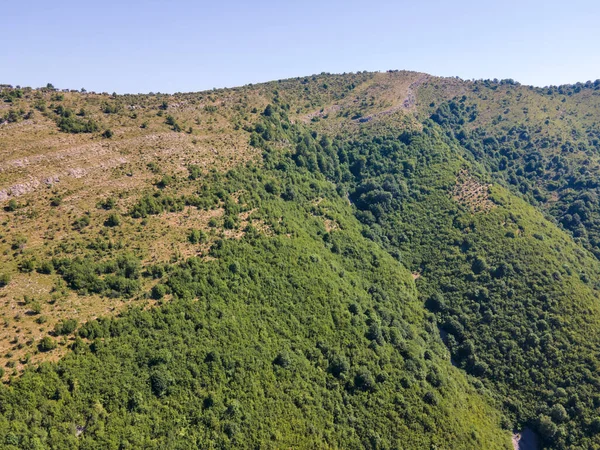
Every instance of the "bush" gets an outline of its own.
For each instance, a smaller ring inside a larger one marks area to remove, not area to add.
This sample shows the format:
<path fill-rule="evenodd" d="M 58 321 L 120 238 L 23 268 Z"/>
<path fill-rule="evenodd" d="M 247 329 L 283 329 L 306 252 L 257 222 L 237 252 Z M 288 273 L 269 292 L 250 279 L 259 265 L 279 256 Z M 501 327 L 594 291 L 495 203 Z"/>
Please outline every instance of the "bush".
<path fill-rule="evenodd" d="M 21 272 L 28 273 L 33 272 L 36 268 L 36 262 L 34 258 L 30 258 L 23 260 L 19 265 L 19 269 Z"/>
<path fill-rule="evenodd" d="M 110 197 L 108 197 L 108 198 L 98 203 L 97 207 L 100 208 L 107 210 L 111 210 L 112 209 L 116 206 L 116 202 L 114 198 Z"/>
<path fill-rule="evenodd" d="M 25 236 L 21 235 L 17 235 L 13 240 L 11 244 L 11 249 L 14 250 L 23 250 L 27 242 L 27 238 Z"/>
<path fill-rule="evenodd" d="M 151 293 L 151 297 L 156 300 L 159 300 L 163 298 L 167 293 L 167 288 L 165 285 L 161 284 L 157 284 L 152 288 Z"/>
<path fill-rule="evenodd" d="M 77 327 L 78 323 L 76 319 L 67 319 L 57 323 L 54 328 L 54 332 L 58 335 L 68 335 L 74 332 Z"/>
<path fill-rule="evenodd" d="M 202 171 L 200 167 L 196 165 L 191 165 L 189 166 L 188 167 L 189 175 L 189 179 L 194 180 L 195 180 L 201 177 L 202 173 Z"/>
<path fill-rule="evenodd" d="M 121 224 L 121 220 L 120 216 L 114 213 L 111 213 L 108 217 L 104 223 L 105 226 L 111 227 L 115 227 L 120 225 Z"/>
<path fill-rule="evenodd" d="M 479 274 L 486 270 L 487 268 L 487 262 L 482 258 L 483 257 L 477 256 L 474 261 L 472 265 L 472 269 L 475 274 Z"/>
<path fill-rule="evenodd" d="M 51 198 L 50 206 L 57 207 L 61 205 L 62 201 L 62 197 L 57 195 L 56 195 Z"/>
<path fill-rule="evenodd" d="M 90 225 L 90 217 L 86 215 L 84 215 L 78 219 L 73 222 L 73 229 L 76 230 L 80 231 L 84 228 Z"/>
<path fill-rule="evenodd" d="M 438 404 L 438 400 L 436 396 L 433 392 L 429 391 L 424 395 L 424 401 L 429 404 L 434 406 Z"/>
<path fill-rule="evenodd" d="M 102 133 L 102 137 L 105 138 L 109 139 L 113 137 L 113 133 L 112 130 L 108 129 L 107 129 Z"/>
<path fill-rule="evenodd" d="M 36 269 L 38 273 L 45 274 L 52 274 L 54 270 L 54 267 L 51 261 L 44 261 Z"/>
<path fill-rule="evenodd" d="M 233 229 L 236 227 L 236 223 L 234 218 L 228 215 L 224 220 L 224 228 L 227 229 Z"/>
<path fill-rule="evenodd" d="M 161 179 L 157 184 L 157 186 L 161 189 L 163 189 L 173 184 L 175 180 L 173 176 L 168 175 L 164 175 Z"/>
<path fill-rule="evenodd" d="M 264 116 L 268 117 L 272 116 L 273 112 L 273 108 L 271 104 L 268 104 L 263 113 Z"/>
<path fill-rule="evenodd" d="M 10 282 L 11 281 L 11 277 L 10 275 L 6 273 L 2 273 L 1 275 L 0 273 L 0 288 L 7 286 Z"/>
<path fill-rule="evenodd" d="M 447 308 L 444 299 L 443 295 L 440 293 L 436 293 L 429 297 L 425 305 L 427 309 L 433 312 L 445 312 Z"/>
<path fill-rule="evenodd" d="M 42 309 L 41 304 L 39 301 L 33 301 L 35 302 L 31 303 L 31 313 L 36 315 L 40 314 Z"/>
<path fill-rule="evenodd" d="M 201 230 L 194 229 L 189 231 L 188 237 L 188 241 L 193 244 L 203 243 L 207 241 L 207 236 L 205 232 Z"/>
<path fill-rule="evenodd" d="M 538 418 L 538 430 L 542 438 L 546 440 L 550 440 L 557 434 L 558 428 L 556 424 L 552 422 L 551 418 L 547 416 L 543 415 Z"/>
<path fill-rule="evenodd" d="M 569 417 L 566 410 L 565 410 L 564 406 L 563 406 L 559 404 L 553 406 L 550 412 L 550 415 L 555 422 L 560 423 L 567 421 Z"/>
<path fill-rule="evenodd" d="M 9 212 L 13 212 L 17 210 L 18 208 L 18 204 L 15 199 L 11 199 L 5 209 Z"/>
<path fill-rule="evenodd" d="M 60 118 L 57 122 L 58 127 L 61 131 L 74 134 L 83 133 L 90 133 L 95 132 L 99 130 L 99 126 L 96 122 L 91 119 L 87 121 L 84 121 L 72 116 Z"/>
<path fill-rule="evenodd" d="M 42 352 L 48 352 L 56 348 L 57 344 L 55 340 L 50 337 L 46 336 L 40 341 L 38 345 L 38 349 Z"/>

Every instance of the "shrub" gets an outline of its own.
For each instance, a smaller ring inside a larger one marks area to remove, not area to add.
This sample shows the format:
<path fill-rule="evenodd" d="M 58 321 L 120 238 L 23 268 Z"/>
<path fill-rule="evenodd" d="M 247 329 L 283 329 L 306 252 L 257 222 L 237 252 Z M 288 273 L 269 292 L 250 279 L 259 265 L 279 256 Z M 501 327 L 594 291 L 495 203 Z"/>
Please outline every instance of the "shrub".
<path fill-rule="evenodd" d="M 268 104 L 263 113 L 264 116 L 268 117 L 272 116 L 273 112 L 273 108 L 271 104 Z"/>
<path fill-rule="evenodd" d="M 472 269 L 475 274 L 479 274 L 486 270 L 487 269 L 487 265 L 486 260 L 479 256 L 477 256 L 474 261 L 472 265 Z"/>
<path fill-rule="evenodd" d="M 205 231 L 194 229 L 189 231 L 188 237 L 188 241 L 193 244 L 203 243 L 206 242 L 207 238 Z"/>
<path fill-rule="evenodd" d="M 111 227 L 115 227 L 120 225 L 121 224 L 121 220 L 120 216 L 114 213 L 111 213 L 108 217 L 104 223 L 105 226 Z"/>
<path fill-rule="evenodd" d="M 444 299 L 443 295 L 439 293 L 435 293 L 435 294 L 429 297 L 425 305 L 427 309 L 433 312 L 444 312 L 447 308 Z"/>
<path fill-rule="evenodd" d="M 60 130 L 64 132 L 75 134 L 82 133 L 90 133 L 95 132 L 99 130 L 99 126 L 96 122 L 91 119 L 85 121 L 72 116 L 59 118 L 57 124 Z"/>
<path fill-rule="evenodd" d="M 78 219 L 73 222 L 73 229 L 79 231 L 86 227 L 90 224 L 90 217 L 86 215 L 84 215 Z"/>
<path fill-rule="evenodd" d="M 41 304 L 39 301 L 34 301 L 31 305 L 31 313 L 35 314 L 36 315 L 40 314 L 42 309 Z"/>
<path fill-rule="evenodd" d="M 201 169 L 199 166 L 195 165 L 192 165 L 188 166 L 189 176 L 190 180 L 195 180 L 201 177 L 202 173 Z"/>
<path fill-rule="evenodd" d="M 423 398 L 425 402 L 429 404 L 434 406 L 438 404 L 438 400 L 434 393 L 430 391 L 428 391 L 424 396 Z"/>
<path fill-rule="evenodd" d="M 58 195 L 56 195 L 51 198 L 50 206 L 57 207 L 61 205 L 62 201 L 62 197 Z"/>
<path fill-rule="evenodd" d="M 5 209 L 9 212 L 13 212 L 17 210 L 18 208 L 18 204 L 15 199 L 11 199 Z"/>
<path fill-rule="evenodd" d="M 102 133 L 102 137 L 105 138 L 109 139 L 113 137 L 113 133 L 112 130 L 108 129 L 107 129 Z"/>
<path fill-rule="evenodd" d="M 54 267 L 51 261 L 44 261 L 36 269 L 38 273 L 45 274 L 52 274 L 54 270 Z"/>
<path fill-rule="evenodd" d="M 560 423 L 567 421 L 569 417 L 566 410 L 565 410 L 564 406 L 563 406 L 559 404 L 553 406 L 550 412 L 550 415 L 555 422 Z"/>
<path fill-rule="evenodd" d="M 224 220 L 224 228 L 227 229 L 234 229 L 236 225 L 236 223 L 233 217 L 229 216 L 227 216 Z"/>
<path fill-rule="evenodd" d="M 54 328 L 54 332 L 58 335 L 68 335 L 74 332 L 77 327 L 78 323 L 76 319 L 67 319 L 57 323 Z"/>
<path fill-rule="evenodd" d="M 56 348 L 57 344 L 55 340 L 50 337 L 46 336 L 40 341 L 38 345 L 38 349 L 42 352 L 47 352 L 52 350 Z"/>
<path fill-rule="evenodd" d="M 151 297 L 156 300 L 159 300 L 163 298 L 167 293 L 167 288 L 165 285 L 161 284 L 157 284 L 152 288 L 151 293 Z"/>
<path fill-rule="evenodd" d="M 34 258 L 30 258 L 23 260 L 19 265 L 19 269 L 20 271 L 25 273 L 29 273 L 35 270 L 36 268 L 36 262 Z"/>
<path fill-rule="evenodd" d="M 163 189 L 173 184 L 175 180 L 174 177 L 173 177 L 169 175 L 164 175 L 161 179 L 157 184 L 158 187 L 162 189 Z"/>
<path fill-rule="evenodd" d="M 114 198 L 110 197 L 109 197 L 103 201 L 99 202 L 97 206 L 100 208 L 107 210 L 111 210 L 112 209 L 116 206 L 116 202 Z"/>
<path fill-rule="evenodd" d="M 114 114 L 118 113 L 120 108 L 118 104 L 105 102 L 101 107 L 102 112 L 106 114 Z"/>
<path fill-rule="evenodd" d="M 26 237 L 22 235 L 17 235 L 19 236 L 16 236 L 11 244 L 11 249 L 14 250 L 23 250 L 27 242 L 27 238 Z"/>
<path fill-rule="evenodd" d="M 2 273 L 1 275 L 0 273 L 0 288 L 7 286 L 10 282 L 11 281 L 11 277 L 10 275 L 6 273 Z"/>

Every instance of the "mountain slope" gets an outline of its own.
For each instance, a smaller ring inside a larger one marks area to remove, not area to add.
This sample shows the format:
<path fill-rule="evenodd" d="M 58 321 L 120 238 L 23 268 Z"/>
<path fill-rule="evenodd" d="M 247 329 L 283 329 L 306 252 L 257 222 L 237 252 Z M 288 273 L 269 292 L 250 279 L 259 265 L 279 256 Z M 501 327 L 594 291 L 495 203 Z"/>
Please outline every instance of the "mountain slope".
<path fill-rule="evenodd" d="M 315 76 L 195 94 L 132 96 L 22 89 L 3 89 L 5 122 L 0 129 L 0 198 L 3 202 L 2 261 L 5 331 L 0 337 L 9 384 L 4 389 L 2 433 L 7 445 L 68 447 L 110 446 L 371 447 L 506 448 L 510 428 L 533 427 L 548 448 L 599 446 L 598 343 L 599 338 L 596 190 L 599 82 L 542 89 L 521 86 L 511 80 L 471 82 L 407 72 Z M 42 418 L 34 410 L 52 411 Z"/>

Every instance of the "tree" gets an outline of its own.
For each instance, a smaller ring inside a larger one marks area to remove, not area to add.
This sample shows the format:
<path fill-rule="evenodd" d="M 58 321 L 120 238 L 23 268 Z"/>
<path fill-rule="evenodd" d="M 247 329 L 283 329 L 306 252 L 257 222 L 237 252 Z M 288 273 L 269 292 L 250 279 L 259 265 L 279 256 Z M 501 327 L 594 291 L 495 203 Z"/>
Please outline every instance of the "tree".
<path fill-rule="evenodd" d="M 477 256 L 474 261 L 472 265 L 472 269 L 475 274 L 479 274 L 486 270 L 487 268 L 487 263 L 483 257 L 479 256 Z"/>
<path fill-rule="evenodd" d="M 155 367 L 150 377 L 150 383 L 152 391 L 157 397 L 162 397 L 167 393 L 169 388 L 173 381 L 171 374 L 168 370 L 163 367 Z"/>
<path fill-rule="evenodd" d="M 550 412 L 550 415 L 555 422 L 560 423 L 567 421 L 569 417 L 566 410 L 563 405 L 557 404 L 552 407 L 552 408 Z"/>
<path fill-rule="evenodd" d="M 425 305 L 429 310 L 435 313 L 440 312 L 444 312 L 448 309 L 445 303 L 444 298 L 442 294 L 438 292 L 429 297 L 426 302 Z"/>
<path fill-rule="evenodd" d="M 556 424 L 552 422 L 551 418 L 542 414 L 538 419 L 538 430 L 543 439 L 549 440 L 553 438 L 557 432 L 558 428 Z"/>
<path fill-rule="evenodd" d="M 350 369 L 350 365 L 348 361 L 345 357 L 338 354 L 334 354 L 330 360 L 328 369 L 331 374 L 338 378 L 343 377 Z"/>
<path fill-rule="evenodd" d="M 268 117 L 272 116 L 273 112 L 274 112 L 273 108 L 271 104 L 268 104 L 263 113 L 264 116 Z"/>
<path fill-rule="evenodd" d="M 290 356 L 288 352 L 284 351 L 279 353 L 276 357 L 273 362 L 273 364 L 277 365 L 283 368 L 286 368 L 290 366 L 291 362 Z"/>
<path fill-rule="evenodd" d="M 360 367 L 357 371 L 355 378 L 355 386 L 359 389 L 365 391 L 374 391 L 376 387 L 376 382 L 371 372 L 365 367 Z"/>

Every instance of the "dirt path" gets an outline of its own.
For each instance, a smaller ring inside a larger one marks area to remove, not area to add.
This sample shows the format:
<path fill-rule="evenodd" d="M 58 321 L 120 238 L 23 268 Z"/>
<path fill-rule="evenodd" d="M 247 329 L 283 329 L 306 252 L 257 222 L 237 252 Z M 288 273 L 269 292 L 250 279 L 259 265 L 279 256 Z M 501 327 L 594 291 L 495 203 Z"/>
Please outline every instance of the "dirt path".
<path fill-rule="evenodd" d="M 385 110 L 366 116 L 356 119 L 356 122 L 365 123 L 379 117 L 383 117 L 391 115 L 401 110 L 408 110 L 413 108 L 417 104 L 416 89 L 427 80 L 430 76 L 424 73 L 419 75 L 417 79 L 410 84 L 406 90 L 406 94 L 400 103 Z"/>

